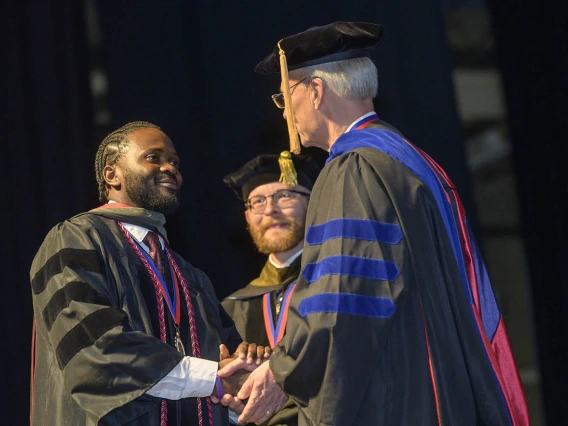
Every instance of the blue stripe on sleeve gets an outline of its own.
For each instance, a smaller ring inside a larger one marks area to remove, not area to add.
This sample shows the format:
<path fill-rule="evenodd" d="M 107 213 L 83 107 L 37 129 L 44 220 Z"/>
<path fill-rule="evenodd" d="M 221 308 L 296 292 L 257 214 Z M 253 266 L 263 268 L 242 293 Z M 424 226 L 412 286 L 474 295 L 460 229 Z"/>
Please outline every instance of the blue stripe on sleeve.
<path fill-rule="evenodd" d="M 459 237 L 454 218 L 454 214 L 451 207 L 446 198 L 445 192 L 435 173 L 421 155 L 398 135 L 390 131 L 372 128 L 368 128 L 343 134 L 330 149 L 330 155 L 326 161 L 326 164 L 334 158 L 358 148 L 373 148 L 383 152 L 406 166 L 427 185 L 435 199 L 438 206 L 459 267 L 463 282 L 463 286 L 470 301 L 473 301 Z"/>
<path fill-rule="evenodd" d="M 301 301 L 298 308 L 299 313 L 304 317 L 309 314 L 314 313 L 336 313 L 357 315 L 380 318 L 390 318 L 394 313 L 396 309 L 396 305 L 392 299 L 341 293 L 322 293 L 307 298 Z"/>
<path fill-rule="evenodd" d="M 349 256 L 330 256 L 317 263 L 309 263 L 303 269 L 302 274 L 308 283 L 311 283 L 326 275 L 341 275 L 354 276 L 379 280 L 393 281 L 399 276 L 399 270 L 395 264 L 389 261 Z"/>
<path fill-rule="evenodd" d="M 397 244 L 402 238 L 402 231 L 398 225 L 366 219 L 360 219 L 344 218 L 342 219 L 334 219 L 319 225 L 309 227 L 306 234 L 306 241 L 307 245 L 319 245 L 330 239 L 343 238 L 377 241 L 384 242 L 390 244 Z"/>

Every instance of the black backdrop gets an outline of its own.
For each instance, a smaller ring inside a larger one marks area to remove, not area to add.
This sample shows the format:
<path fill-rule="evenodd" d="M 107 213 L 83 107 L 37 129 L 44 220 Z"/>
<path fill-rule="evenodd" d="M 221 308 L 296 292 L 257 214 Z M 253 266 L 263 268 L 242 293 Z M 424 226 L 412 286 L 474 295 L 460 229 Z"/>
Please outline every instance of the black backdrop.
<path fill-rule="evenodd" d="M 256 76 L 252 69 L 282 36 L 336 20 L 365 20 L 385 24 L 385 36 L 375 58 L 379 67 L 380 93 L 377 102 L 378 113 L 439 161 L 458 185 L 470 217 L 475 219 L 451 77 L 452 60 L 445 38 L 442 8 L 434 2 L 396 1 L 288 1 L 282 4 L 264 1 L 99 1 L 95 4 L 102 36 L 101 53 L 109 84 L 108 103 L 112 116 L 108 131 L 132 120 L 148 120 L 160 125 L 173 140 L 181 156 L 184 179 L 183 202 L 178 212 L 169 219 L 167 226 L 174 248 L 211 277 L 220 298 L 255 276 L 263 260 L 254 250 L 245 232 L 241 206 L 220 179 L 260 152 L 278 152 L 286 147 L 286 124 L 268 96 L 279 87 L 277 77 Z M 0 260 L 4 278 L 4 300 L 1 319 L 4 396 L 3 423 L 17 425 L 27 423 L 32 312 L 28 276 L 31 260 L 47 231 L 57 222 L 96 205 L 95 181 L 92 166 L 100 136 L 93 124 L 94 106 L 89 87 L 89 73 L 93 58 L 86 38 L 84 2 L 59 2 L 19 1 L 1 3 L 3 60 L 2 117 L 3 154 L 0 163 L 2 211 L 0 227 L 5 243 Z M 505 76 L 511 78 L 508 88 L 509 99 L 519 108 L 523 123 L 539 118 L 521 128 L 513 112 L 510 119 L 520 170 L 533 178 L 520 181 L 529 234 L 530 253 L 541 268 L 533 269 L 538 314 L 546 305 L 544 294 L 552 289 L 566 296 L 564 274 L 555 263 L 567 250 L 560 245 L 566 233 L 563 205 L 552 194 L 563 197 L 566 189 L 558 174 L 550 191 L 538 192 L 550 176 L 536 174 L 538 163 L 559 167 L 560 157 L 552 155 L 560 145 L 556 138 L 529 144 L 539 135 L 552 136 L 550 128 L 561 128 L 561 114 L 552 114 L 549 103 L 532 104 L 527 84 L 535 94 L 550 79 L 550 91 L 566 79 L 566 72 L 552 73 L 545 65 L 532 67 L 529 81 L 512 72 L 527 63 L 521 59 L 525 53 L 513 35 L 522 19 L 536 18 L 531 8 L 516 7 L 516 20 L 509 20 L 504 6 L 496 5 L 494 9 Z M 539 328 L 539 344 L 547 351 L 550 367 L 564 374 L 545 377 L 545 396 L 566 385 L 566 369 L 560 360 L 558 327 L 567 328 L 559 310 L 552 310 L 557 329 Z M 542 229 L 534 229 L 534 223 L 549 222 L 549 206 L 554 207 L 554 247 L 539 245 Z M 566 38 L 562 48 L 538 50 L 547 63 L 566 65 Z M 566 35 L 559 19 L 555 20 L 556 29 L 533 41 L 535 49 Z M 323 151 L 308 150 L 321 163 L 326 160 Z M 537 18 L 550 24 L 545 10 Z M 555 413 L 555 406 L 547 406 L 547 414 Z M 546 153 L 540 149 L 546 141 Z"/>
<path fill-rule="evenodd" d="M 568 280 L 565 268 L 568 255 L 568 208 L 567 204 L 568 184 L 564 173 L 566 155 L 565 136 L 568 113 L 567 101 L 568 91 L 568 46 L 567 3 L 560 1 L 524 2 L 512 7 L 500 0 L 493 0 L 490 5 L 493 13 L 494 30 L 508 108 L 508 114 L 521 206 L 521 213 L 531 275 L 534 313 L 541 373 L 541 386 L 543 390 L 543 411 L 549 426 L 568 424 L 568 409 L 565 398 L 568 393 L 568 322 L 565 302 L 568 298 Z"/>
<path fill-rule="evenodd" d="M 380 68 L 381 91 L 377 104 L 380 115 L 438 158 L 464 189 L 464 196 L 471 205 L 462 142 L 451 80 L 451 60 L 445 40 L 440 7 L 409 8 L 402 2 L 396 5 L 378 7 L 375 1 L 358 0 L 357 13 L 346 2 L 338 2 L 333 8 L 307 4 L 303 1 L 288 1 L 280 11 L 272 3 L 244 1 L 239 7 L 230 1 L 187 3 L 168 3 L 159 8 L 133 6 L 133 2 L 100 2 L 100 13 L 106 68 L 109 80 L 109 101 L 113 115 L 113 128 L 127 121 L 143 118 L 160 124 L 173 140 L 183 160 L 184 188 L 182 208 L 170 221 L 173 245 L 211 276 L 221 297 L 257 273 L 259 264 L 245 231 L 242 206 L 222 183 L 222 177 L 261 152 L 277 152 L 287 147 L 285 120 L 269 98 L 279 87 L 278 76 L 260 76 L 253 72 L 254 65 L 274 48 L 275 43 L 284 35 L 336 20 L 377 20 L 386 25 L 384 41 L 375 58 Z M 322 164 L 326 156 L 320 149 L 309 150 Z"/>

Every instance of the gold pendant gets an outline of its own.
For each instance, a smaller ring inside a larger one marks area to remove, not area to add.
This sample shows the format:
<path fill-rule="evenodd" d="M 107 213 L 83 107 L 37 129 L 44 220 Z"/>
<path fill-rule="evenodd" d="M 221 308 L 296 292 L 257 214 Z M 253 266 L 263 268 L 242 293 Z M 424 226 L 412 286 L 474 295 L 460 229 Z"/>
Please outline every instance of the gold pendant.
<path fill-rule="evenodd" d="M 185 350 L 182 342 L 181 339 L 179 328 L 180 327 L 176 324 L 175 329 L 176 327 L 176 332 L 174 340 L 174 346 L 181 354 L 185 356 Z"/>

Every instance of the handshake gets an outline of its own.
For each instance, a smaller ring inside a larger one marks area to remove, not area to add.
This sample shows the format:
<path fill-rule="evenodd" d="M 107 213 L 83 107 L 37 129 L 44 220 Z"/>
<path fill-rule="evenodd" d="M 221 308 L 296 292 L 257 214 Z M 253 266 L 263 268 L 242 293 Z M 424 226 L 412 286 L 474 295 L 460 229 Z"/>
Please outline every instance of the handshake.
<path fill-rule="evenodd" d="M 266 421 L 283 406 L 288 398 L 276 382 L 267 362 L 272 354 L 272 348 L 242 342 L 231 357 L 225 344 L 220 346 L 220 360 L 217 380 L 210 399 L 215 403 L 220 403 L 240 415 L 238 423 L 253 422 L 260 424 Z"/>

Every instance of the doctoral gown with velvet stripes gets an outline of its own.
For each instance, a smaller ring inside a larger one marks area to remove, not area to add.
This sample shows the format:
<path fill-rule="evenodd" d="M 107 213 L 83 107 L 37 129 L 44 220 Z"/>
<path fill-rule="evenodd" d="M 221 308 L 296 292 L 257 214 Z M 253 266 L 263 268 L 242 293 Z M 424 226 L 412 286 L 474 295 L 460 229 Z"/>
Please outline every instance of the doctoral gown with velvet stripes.
<path fill-rule="evenodd" d="M 365 129 L 352 131 L 341 136 L 332 147 L 328 161 L 313 188 L 307 214 L 305 246 L 302 259 L 302 270 L 291 302 L 287 329 L 270 362 L 276 380 L 300 407 L 299 425 L 380 426 L 421 426 L 528 425 L 526 402 L 498 308 L 481 259 L 452 193 L 454 189 L 419 151 L 394 131 L 372 125 Z"/>
<path fill-rule="evenodd" d="M 138 208 L 109 208 L 96 210 L 79 215 L 54 227 L 46 237 L 33 262 L 31 273 L 34 312 L 36 323 L 34 364 L 32 374 L 32 426 L 130 425 L 155 426 L 160 424 L 160 398 L 144 394 L 171 370 L 183 357 L 172 345 L 173 322 L 166 306 L 167 344 L 159 339 L 158 313 L 153 285 L 142 263 L 117 227 L 116 220 L 163 232 L 163 215 Z M 188 284 L 194 308 L 201 358 L 218 361 L 220 343 L 226 343 L 233 351 L 241 340 L 232 321 L 222 308 L 206 275 L 170 250 Z M 197 424 L 197 398 L 168 402 L 168 425 Z M 183 297 L 181 303 L 181 335 L 187 354 L 191 349 L 188 328 L 188 316 Z M 227 411 L 219 405 L 212 405 L 214 425 L 228 425 Z M 205 398 L 201 398 L 205 426 L 210 423 Z"/>
<path fill-rule="evenodd" d="M 269 294 L 272 313 L 273 318 L 279 318 L 275 309 L 277 297 L 287 290 L 289 286 L 295 282 L 300 272 L 301 257 L 297 257 L 287 268 L 276 268 L 268 259 L 262 270 L 260 276 L 244 287 L 233 293 L 223 300 L 222 304 L 226 311 L 233 319 L 238 332 L 245 341 L 266 346 L 270 344 L 264 322 L 263 303 L 264 294 Z M 269 419 L 264 425 L 268 426 L 292 426 L 297 425 L 298 409 L 291 397 L 282 409 Z M 285 313 L 281 310 L 280 315 Z"/>

